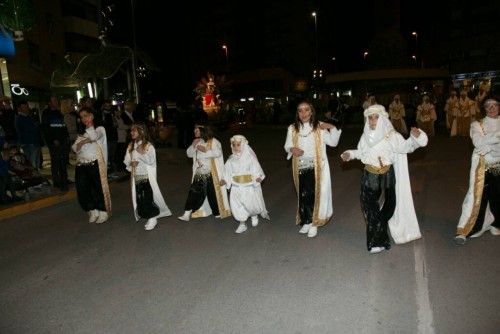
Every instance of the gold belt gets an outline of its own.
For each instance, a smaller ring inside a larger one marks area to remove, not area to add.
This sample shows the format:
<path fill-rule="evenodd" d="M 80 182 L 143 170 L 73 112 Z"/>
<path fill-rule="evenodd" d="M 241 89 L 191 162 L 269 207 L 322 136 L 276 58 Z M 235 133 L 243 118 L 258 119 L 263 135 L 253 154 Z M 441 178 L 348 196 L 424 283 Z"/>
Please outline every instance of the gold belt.
<path fill-rule="evenodd" d="M 252 182 L 252 175 L 246 174 L 248 175 L 241 175 L 233 176 L 233 182 L 238 183 L 248 183 Z"/>
<path fill-rule="evenodd" d="M 384 174 L 388 172 L 391 166 L 392 165 L 387 165 L 382 167 L 378 167 L 371 165 L 366 164 L 364 168 L 367 171 L 373 174 Z"/>

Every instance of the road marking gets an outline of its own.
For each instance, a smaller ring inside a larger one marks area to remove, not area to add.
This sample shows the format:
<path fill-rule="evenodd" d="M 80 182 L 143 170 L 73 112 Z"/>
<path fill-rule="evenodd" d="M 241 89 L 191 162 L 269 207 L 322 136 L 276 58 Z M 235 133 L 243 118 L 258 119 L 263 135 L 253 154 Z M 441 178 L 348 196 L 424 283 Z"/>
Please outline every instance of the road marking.
<path fill-rule="evenodd" d="M 424 240 L 420 242 L 414 242 L 413 244 L 415 259 L 416 291 L 415 289 L 416 296 L 418 328 L 418 333 L 427 334 L 433 334 L 435 333 L 433 321 L 433 315 L 430 303 L 427 270 L 425 259 L 425 245 Z"/>

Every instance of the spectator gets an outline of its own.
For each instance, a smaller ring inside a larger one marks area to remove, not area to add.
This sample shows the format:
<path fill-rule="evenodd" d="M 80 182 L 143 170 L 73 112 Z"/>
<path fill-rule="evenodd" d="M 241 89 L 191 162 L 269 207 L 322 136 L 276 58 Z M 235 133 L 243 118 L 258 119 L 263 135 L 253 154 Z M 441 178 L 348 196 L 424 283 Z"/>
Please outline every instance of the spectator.
<path fill-rule="evenodd" d="M 41 134 L 39 122 L 33 118 L 27 101 L 21 101 L 18 105 L 18 113 L 15 117 L 15 126 L 18 136 L 18 142 L 31 165 L 36 169 L 38 169 L 40 162 L 40 154 L 41 140 L 40 134 Z"/>
<path fill-rule="evenodd" d="M 15 113 L 11 106 L 10 99 L 6 97 L 0 97 L 0 126 L 2 126 L 5 134 L 5 139 L 6 143 L 11 144 L 15 144 L 17 141 L 17 136 L 15 128 Z"/>
<path fill-rule="evenodd" d="M 42 114 L 42 129 L 46 142 L 48 146 L 51 160 L 51 173 L 54 187 L 58 187 L 63 191 L 68 191 L 67 169 L 67 165 L 69 161 L 68 149 L 69 143 L 68 144 L 69 137 L 68 130 L 64 121 L 64 117 L 59 109 L 59 102 L 56 96 L 51 96 L 48 105 L 44 110 Z"/>
<path fill-rule="evenodd" d="M 108 161 L 108 169 L 110 173 L 116 172 L 116 156 L 118 137 L 118 127 L 116 118 L 114 110 L 110 100 L 105 100 L 101 108 L 102 112 L 102 122 L 105 129 L 107 139 Z M 122 159 L 123 155 L 119 158 Z"/>

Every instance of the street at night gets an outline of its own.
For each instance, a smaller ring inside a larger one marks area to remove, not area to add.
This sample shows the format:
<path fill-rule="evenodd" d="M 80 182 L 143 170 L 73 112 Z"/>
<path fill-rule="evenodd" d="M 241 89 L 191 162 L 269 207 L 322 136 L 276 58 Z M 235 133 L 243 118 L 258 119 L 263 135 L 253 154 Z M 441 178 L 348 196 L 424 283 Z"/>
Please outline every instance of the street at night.
<path fill-rule="evenodd" d="M 415 207 L 423 238 L 377 254 L 369 254 L 366 248 L 365 224 L 359 201 L 362 164 L 354 162 L 342 163 L 339 156 L 346 149 L 355 147 L 362 131 L 361 126 L 351 125 L 345 128 L 338 148 L 328 148 L 332 180 L 334 217 L 313 239 L 300 234 L 294 224 L 297 204 L 290 165 L 283 149 L 286 127 L 270 125 L 230 129 L 218 135 L 223 145 L 226 159 L 229 149 L 229 137 L 236 133 L 244 133 L 257 154 L 266 175 L 262 189 L 272 221 L 263 220 L 240 235 L 234 233 L 237 224 L 232 217 L 222 220 L 209 217 L 184 222 L 176 219 L 182 212 L 191 178 L 191 163 L 184 150 L 173 148 L 157 148 L 159 184 L 173 215 L 162 219 L 153 231 L 144 231 L 144 222 L 136 223 L 132 212 L 129 181 L 116 182 L 111 185 L 113 216 L 104 224 L 89 224 L 76 199 L 0 221 L 0 333 L 13 333 L 496 333 L 500 327 L 498 312 L 500 293 L 498 287 L 500 238 L 487 233 L 458 247 L 453 241 L 463 199 L 467 190 L 472 146 L 469 138 L 450 138 L 441 134 L 430 138 L 428 146 L 408 155 Z"/>

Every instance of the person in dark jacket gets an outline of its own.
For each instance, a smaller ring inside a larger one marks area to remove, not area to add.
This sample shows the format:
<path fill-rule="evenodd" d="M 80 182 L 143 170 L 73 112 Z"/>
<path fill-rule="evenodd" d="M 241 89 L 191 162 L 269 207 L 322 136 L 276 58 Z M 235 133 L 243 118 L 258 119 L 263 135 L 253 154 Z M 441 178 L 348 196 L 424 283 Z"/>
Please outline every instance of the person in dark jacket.
<path fill-rule="evenodd" d="M 117 123 L 116 118 L 115 111 L 110 100 L 104 100 L 101 110 L 102 112 L 102 124 L 105 129 L 107 139 L 108 161 L 108 169 L 110 173 L 116 172 L 116 156 L 118 137 Z"/>
<path fill-rule="evenodd" d="M 15 126 L 18 137 L 19 144 L 28 160 L 36 170 L 40 164 L 40 149 L 41 145 L 40 140 L 40 126 L 37 120 L 33 118 L 27 101 L 21 101 L 18 105 L 18 112 L 15 118 Z"/>
<path fill-rule="evenodd" d="M 69 159 L 68 151 L 69 139 L 68 131 L 62 114 L 59 108 L 59 102 L 56 96 L 51 96 L 48 106 L 44 110 L 42 114 L 42 130 L 49 150 L 51 161 L 51 170 L 53 183 L 54 187 L 58 187 L 62 191 L 68 191 L 67 166 Z"/>

